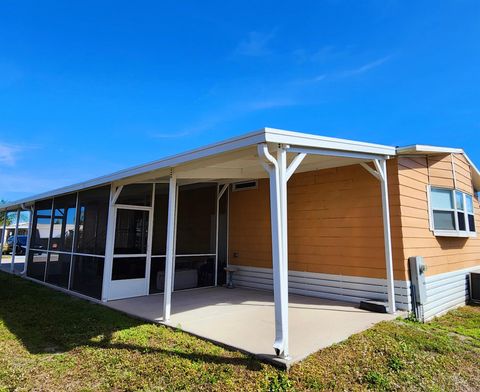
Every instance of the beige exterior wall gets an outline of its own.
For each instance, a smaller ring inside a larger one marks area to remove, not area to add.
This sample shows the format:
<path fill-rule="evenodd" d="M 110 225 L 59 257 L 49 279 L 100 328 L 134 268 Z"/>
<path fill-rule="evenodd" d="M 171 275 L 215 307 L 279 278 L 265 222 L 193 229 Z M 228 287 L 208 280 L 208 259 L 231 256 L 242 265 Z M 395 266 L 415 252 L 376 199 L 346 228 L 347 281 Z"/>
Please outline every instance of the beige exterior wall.
<path fill-rule="evenodd" d="M 430 230 L 427 189 L 428 185 L 450 188 L 454 187 L 473 195 L 473 189 L 469 165 L 462 154 L 445 155 L 424 157 L 399 157 L 398 162 L 398 175 L 400 194 L 401 221 L 404 253 L 406 258 L 413 256 L 423 256 L 427 265 L 427 275 L 430 276 L 480 265 L 480 236 L 476 238 L 461 238 L 435 237 Z M 480 207 L 478 198 L 474 198 L 475 218 L 477 230 L 480 226 Z"/>
<path fill-rule="evenodd" d="M 359 165 L 295 174 L 290 180 L 288 186 L 288 212 L 289 270 L 377 278 L 386 278 L 380 182 Z M 259 180 L 258 189 L 232 192 L 230 197 L 229 260 L 231 264 L 271 268 L 271 244 L 269 198 L 269 180 Z M 406 280 L 405 258 L 402 249 L 398 179 L 398 168 L 395 161 L 388 161 L 395 279 Z"/>
<path fill-rule="evenodd" d="M 359 165 L 294 174 L 288 185 L 289 270 L 377 278 L 385 278 L 385 264 L 380 183 Z M 424 257 L 428 267 L 427 272 L 429 276 L 480 265 L 480 238 L 457 238 L 435 237 L 430 230 L 427 185 L 456 188 L 472 194 L 473 190 L 468 162 L 462 154 L 439 156 L 401 157 L 388 161 L 389 189 L 395 279 L 408 281 L 408 257 L 420 255 Z M 230 199 L 229 262 L 233 264 L 256 267 L 271 268 L 271 242 L 268 180 L 259 180 L 258 189 L 231 192 Z M 477 197 L 474 201 L 477 231 L 480 227 L 480 205 Z"/>

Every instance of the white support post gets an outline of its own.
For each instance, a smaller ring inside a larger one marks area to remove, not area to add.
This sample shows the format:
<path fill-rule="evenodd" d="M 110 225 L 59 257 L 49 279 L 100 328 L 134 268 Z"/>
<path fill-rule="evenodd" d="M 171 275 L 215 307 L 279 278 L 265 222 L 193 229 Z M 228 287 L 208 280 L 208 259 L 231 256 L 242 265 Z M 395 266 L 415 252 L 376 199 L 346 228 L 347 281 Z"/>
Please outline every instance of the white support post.
<path fill-rule="evenodd" d="M 258 153 L 263 166 L 269 175 L 272 241 L 272 258 L 274 295 L 275 311 L 275 340 L 273 346 L 277 355 L 288 359 L 288 260 L 288 256 L 284 253 L 287 249 L 286 240 L 286 222 L 285 217 L 287 216 L 286 205 L 282 205 L 286 200 L 286 152 L 283 148 L 279 152 L 280 163 L 268 152 L 268 148 L 266 144 L 258 144 Z"/>
<path fill-rule="evenodd" d="M 216 209 L 216 213 L 215 220 L 216 218 L 215 241 L 215 281 L 214 285 L 217 286 L 218 284 L 218 265 L 219 245 L 219 216 L 220 202 L 221 198 L 225 192 L 228 188 L 228 184 L 223 184 L 221 188 L 219 184 L 217 184 L 217 188 Z"/>
<path fill-rule="evenodd" d="M 115 206 L 116 194 L 118 198 L 118 195 L 116 187 L 112 183 L 110 193 L 108 215 L 107 225 L 106 242 L 105 254 L 104 263 L 104 269 L 102 287 L 102 302 L 107 302 L 109 298 L 110 286 L 112 275 L 113 258 L 115 235 L 116 215 Z"/>
<path fill-rule="evenodd" d="M 153 182 L 152 187 L 151 208 L 148 214 L 149 220 L 148 219 L 147 240 L 147 255 L 146 260 L 145 283 L 145 295 L 149 295 L 150 287 L 151 265 L 152 256 L 153 236 L 154 213 L 155 211 L 155 200 L 156 184 Z"/>
<path fill-rule="evenodd" d="M 384 237 L 385 259 L 386 264 L 387 286 L 388 308 L 388 312 L 392 314 L 396 314 L 395 293 L 394 284 L 393 261 L 392 251 L 391 232 L 388 189 L 388 184 L 387 167 L 386 162 L 387 158 L 382 159 L 373 159 L 372 161 L 376 169 L 374 169 L 364 162 L 359 164 L 367 170 L 367 171 L 380 181 L 381 187 L 382 207 L 383 217 Z"/>
<path fill-rule="evenodd" d="M 383 215 L 384 237 L 387 280 L 388 304 L 388 312 L 395 315 L 396 309 L 394 287 L 393 259 L 392 252 L 391 234 L 390 215 L 389 207 L 388 184 L 386 158 L 382 160 L 373 160 L 377 170 L 381 177 L 380 181 L 381 183 L 382 203 Z"/>
<path fill-rule="evenodd" d="M 10 272 L 14 274 L 14 265 L 16 253 L 16 251 L 18 236 L 19 223 L 21 210 L 19 208 L 17 211 L 14 238 L 13 244 L 11 261 L 10 268 Z"/>
<path fill-rule="evenodd" d="M 2 235 L 0 241 L 0 264 L 3 257 L 3 248 L 6 232 L 7 211 L 8 210 L 4 210 L 3 221 Z"/>
<path fill-rule="evenodd" d="M 287 199 L 287 183 L 288 179 L 287 174 L 287 152 L 283 145 L 280 145 L 277 151 L 278 175 L 278 183 L 279 199 L 280 203 L 279 207 L 280 219 L 279 219 L 281 235 L 281 243 L 282 255 L 279 269 L 280 281 L 280 298 L 282 325 L 283 347 L 283 356 L 288 358 L 288 301 L 288 222 Z M 297 168 L 298 166 L 295 160 L 294 164 Z M 290 176 L 294 173 L 294 168 L 290 175 Z"/>
<path fill-rule="evenodd" d="M 26 248 L 25 254 L 25 258 L 24 267 L 21 273 L 22 276 L 25 276 L 27 272 L 27 267 L 30 251 L 30 247 L 31 241 L 33 234 L 33 224 L 34 206 L 30 207 L 29 218 L 29 219 Z"/>
<path fill-rule="evenodd" d="M 176 177 L 173 171 L 171 172 L 169 183 L 168 214 L 167 231 L 166 256 L 165 267 L 164 301 L 163 308 L 163 321 L 167 321 L 170 319 L 171 309 L 171 298 L 173 289 L 174 273 L 175 243 L 176 220 L 177 198 L 177 184 Z"/>

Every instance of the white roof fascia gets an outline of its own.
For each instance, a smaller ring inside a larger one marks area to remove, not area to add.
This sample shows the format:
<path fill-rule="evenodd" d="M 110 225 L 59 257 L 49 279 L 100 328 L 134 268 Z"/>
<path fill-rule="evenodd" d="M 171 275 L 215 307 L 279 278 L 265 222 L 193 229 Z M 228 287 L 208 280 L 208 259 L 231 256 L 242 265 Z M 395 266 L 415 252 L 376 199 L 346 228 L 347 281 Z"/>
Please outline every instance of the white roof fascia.
<path fill-rule="evenodd" d="M 242 135 L 244 136 L 229 139 L 219 143 L 212 144 L 149 163 L 136 166 L 93 179 L 56 189 L 19 200 L 1 206 L 0 210 L 4 210 L 13 206 L 30 203 L 34 201 L 49 198 L 57 195 L 70 193 L 85 189 L 108 184 L 115 181 L 151 171 L 176 166 L 183 163 L 236 149 L 253 145 L 266 141 L 262 130 Z"/>
<path fill-rule="evenodd" d="M 185 152 L 159 160 L 136 166 L 93 179 L 39 194 L 9 203 L 1 206 L 0 210 L 4 210 L 58 195 L 70 193 L 85 189 L 108 184 L 116 181 L 152 171 L 174 167 L 189 162 L 219 154 L 228 152 L 266 142 L 335 150 L 359 152 L 388 156 L 395 156 L 395 147 L 315 135 L 271 128 L 264 128 L 253 132 Z"/>
<path fill-rule="evenodd" d="M 396 150 L 397 154 L 401 155 L 406 154 L 434 154 L 436 153 L 441 154 L 445 153 L 446 154 L 455 153 L 464 154 L 464 150 L 459 148 L 441 147 L 426 145 L 409 145 L 411 146 L 399 147 Z"/>
<path fill-rule="evenodd" d="M 286 144 L 316 148 L 330 149 L 334 150 L 360 152 L 383 155 L 394 156 L 396 153 L 396 148 L 391 146 L 382 145 L 351 140 L 328 137 L 282 130 L 270 128 L 265 128 L 265 133 L 267 142 Z"/>

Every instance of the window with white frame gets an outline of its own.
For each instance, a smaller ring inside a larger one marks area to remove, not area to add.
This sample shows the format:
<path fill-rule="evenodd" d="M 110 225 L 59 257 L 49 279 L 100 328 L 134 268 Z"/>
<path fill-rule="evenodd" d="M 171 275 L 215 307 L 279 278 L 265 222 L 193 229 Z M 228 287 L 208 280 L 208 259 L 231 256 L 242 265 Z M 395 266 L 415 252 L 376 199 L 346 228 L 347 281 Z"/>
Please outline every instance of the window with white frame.
<path fill-rule="evenodd" d="M 457 190 L 431 187 L 430 194 L 431 226 L 435 235 L 456 236 L 467 236 L 474 235 L 476 231 L 475 226 L 473 199 L 471 195 Z"/>

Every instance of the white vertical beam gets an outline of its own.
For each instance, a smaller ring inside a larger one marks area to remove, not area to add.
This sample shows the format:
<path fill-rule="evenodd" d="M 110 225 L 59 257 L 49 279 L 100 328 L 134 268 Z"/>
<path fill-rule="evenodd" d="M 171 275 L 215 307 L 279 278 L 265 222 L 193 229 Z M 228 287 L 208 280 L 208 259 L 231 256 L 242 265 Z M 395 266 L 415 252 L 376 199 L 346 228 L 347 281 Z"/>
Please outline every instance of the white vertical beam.
<path fill-rule="evenodd" d="M 107 225 L 106 242 L 105 254 L 104 263 L 104 269 L 102 287 L 102 301 L 104 302 L 108 301 L 109 297 L 110 286 L 112 275 L 113 257 L 115 236 L 116 214 L 114 203 L 116 191 L 116 187 L 112 183 L 110 193 L 108 215 Z M 77 211 L 77 216 L 79 216 L 79 211 Z"/>
<path fill-rule="evenodd" d="M 148 214 L 147 243 L 146 267 L 145 276 L 145 295 L 148 295 L 150 291 L 151 261 L 152 256 L 153 234 L 154 215 L 155 209 L 155 198 L 156 184 L 154 183 L 150 185 L 152 185 L 151 208 Z"/>
<path fill-rule="evenodd" d="M 30 248 L 31 240 L 33 234 L 33 224 L 34 206 L 30 207 L 29 218 L 29 219 L 26 248 L 25 254 L 25 258 L 24 267 L 21 273 L 24 277 L 26 274 L 27 270 L 27 266 L 30 252 Z"/>
<path fill-rule="evenodd" d="M 15 230 L 14 237 L 12 253 L 10 268 L 10 272 L 14 274 L 14 264 L 15 260 L 17 243 L 18 237 L 18 233 L 19 223 L 21 211 L 20 209 L 17 210 L 16 219 Z"/>
<path fill-rule="evenodd" d="M 279 271 L 280 279 L 280 290 L 279 295 L 280 297 L 282 334 L 283 340 L 283 356 L 288 357 L 289 348 L 288 333 L 288 220 L 287 197 L 287 182 L 289 177 L 287 173 L 287 153 L 285 147 L 280 145 L 277 151 L 278 175 L 278 185 L 280 206 L 279 210 L 280 216 L 279 222 L 280 224 L 282 257 L 280 259 Z M 293 175 L 295 168 L 298 167 L 297 162 L 301 162 L 305 156 L 305 153 L 299 160 L 295 162 L 290 176 Z"/>
<path fill-rule="evenodd" d="M 385 256 L 386 262 L 387 281 L 388 303 L 389 313 L 394 314 L 396 311 L 394 287 L 393 259 L 392 252 L 391 234 L 390 215 L 389 207 L 388 184 L 386 159 L 381 160 L 374 160 L 377 171 L 380 175 L 381 190 L 382 196 L 383 223 L 384 229 Z"/>
<path fill-rule="evenodd" d="M 219 285 L 218 284 L 218 269 L 219 249 L 219 213 L 220 201 L 223 195 L 228 188 L 229 184 L 223 184 L 220 188 L 220 184 L 217 184 L 217 188 L 216 209 L 216 227 L 215 250 L 215 286 Z"/>
<path fill-rule="evenodd" d="M 6 230 L 7 212 L 7 210 L 4 210 L 3 221 L 2 235 L 0 241 L 0 263 L 3 256 L 3 247 L 5 238 Z"/>
<path fill-rule="evenodd" d="M 72 239 L 72 247 L 71 249 L 72 253 L 70 259 L 69 276 L 68 283 L 68 287 L 67 285 L 68 290 L 71 290 L 73 270 L 74 256 L 74 252 L 76 252 L 76 243 L 78 234 L 76 229 L 78 221 L 80 216 L 79 205 L 79 192 L 76 192 L 75 211 L 74 223 L 74 227 Z M 104 262 L 104 268 L 105 266 L 105 260 Z M 108 221 L 108 216 L 107 218 L 107 223 Z M 105 278 L 105 273 L 104 276 Z"/>
<path fill-rule="evenodd" d="M 171 310 L 171 296 L 173 288 L 174 270 L 175 244 L 176 219 L 177 199 L 177 184 L 175 175 L 172 171 L 169 182 L 168 214 L 167 227 L 166 259 L 165 262 L 165 276 L 164 293 L 163 316 L 163 320 L 167 322 L 170 318 Z"/>
<path fill-rule="evenodd" d="M 277 161 L 269 154 L 267 144 L 258 144 L 258 151 L 259 157 L 263 166 L 269 175 L 270 193 L 271 222 L 272 240 L 272 261 L 274 294 L 275 312 L 275 340 L 273 346 L 277 355 L 284 357 L 288 357 L 288 281 L 286 288 L 285 281 L 285 277 L 288 276 L 288 266 L 286 260 L 284 263 L 284 250 L 283 223 L 282 202 L 283 198 L 281 194 L 284 187 L 280 185 L 281 179 L 286 177 L 286 171 L 281 178 L 280 170 L 284 169 L 286 164 L 286 157 L 280 153 L 280 157 L 282 169 Z M 283 272 L 286 268 L 287 273 Z"/>

